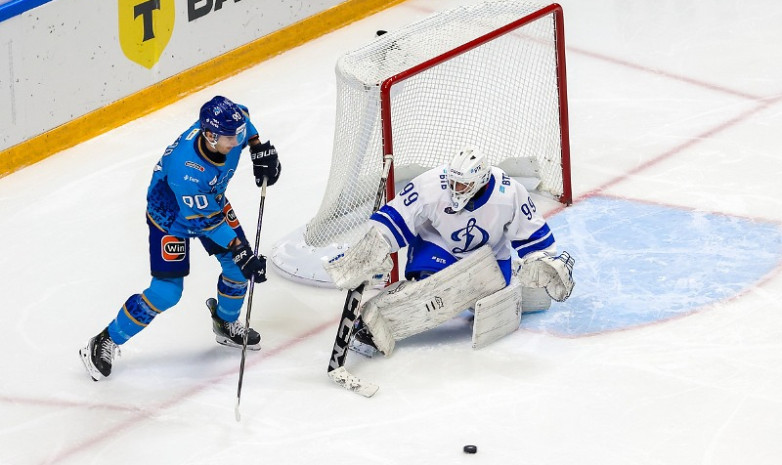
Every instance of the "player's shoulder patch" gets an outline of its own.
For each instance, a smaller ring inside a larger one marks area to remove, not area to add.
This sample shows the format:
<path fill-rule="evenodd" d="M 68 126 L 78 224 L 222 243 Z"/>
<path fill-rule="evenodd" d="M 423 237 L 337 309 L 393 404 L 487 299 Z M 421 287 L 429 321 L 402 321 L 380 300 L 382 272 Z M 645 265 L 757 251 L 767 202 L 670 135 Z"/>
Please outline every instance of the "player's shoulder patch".
<path fill-rule="evenodd" d="M 515 190 L 513 187 L 513 181 L 511 177 L 504 171 L 494 166 L 492 170 L 492 175 L 495 179 L 495 189 L 498 193 L 506 195 L 515 195 Z"/>

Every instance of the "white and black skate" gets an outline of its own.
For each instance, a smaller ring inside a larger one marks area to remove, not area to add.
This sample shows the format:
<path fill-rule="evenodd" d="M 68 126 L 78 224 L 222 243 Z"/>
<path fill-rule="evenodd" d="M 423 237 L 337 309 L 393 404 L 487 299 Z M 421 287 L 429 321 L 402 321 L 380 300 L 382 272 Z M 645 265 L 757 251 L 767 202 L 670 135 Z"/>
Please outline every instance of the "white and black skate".
<path fill-rule="evenodd" d="M 353 335 L 349 345 L 349 349 L 359 354 L 369 358 L 372 358 L 378 351 L 372 339 L 371 333 L 369 331 L 364 325 L 360 317 L 359 317 L 354 324 Z"/>
<path fill-rule="evenodd" d="M 222 319 L 217 315 L 217 300 L 214 298 L 210 298 L 205 302 L 211 313 L 213 324 L 213 330 L 216 341 L 220 344 L 231 347 L 242 348 L 243 346 L 245 334 L 247 334 L 247 349 L 254 350 L 260 350 L 260 345 L 261 337 L 259 333 L 251 328 L 247 329 L 239 320 L 233 322 L 229 322 Z"/>
<path fill-rule="evenodd" d="M 79 350 L 81 358 L 88 372 L 94 381 L 98 381 L 107 377 L 111 374 L 113 360 L 119 353 L 119 347 L 111 339 L 106 328 L 100 333 L 88 341 L 85 347 Z"/>

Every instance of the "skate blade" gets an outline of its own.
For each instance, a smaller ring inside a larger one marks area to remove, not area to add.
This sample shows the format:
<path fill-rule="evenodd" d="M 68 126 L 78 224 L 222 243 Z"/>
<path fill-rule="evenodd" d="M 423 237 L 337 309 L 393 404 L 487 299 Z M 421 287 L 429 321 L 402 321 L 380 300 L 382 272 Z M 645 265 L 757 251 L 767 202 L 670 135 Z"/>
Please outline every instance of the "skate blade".
<path fill-rule="evenodd" d="M 220 344 L 228 347 L 242 349 L 243 345 L 241 344 L 237 344 L 229 338 L 222 336 L 217 336 L 216 334 L 215 338 L 216 342 Z M 258 344 L 252 345 L 248 344 L 247 347 L 248 350 L 258 351 L 262 348 L 259 342 Z"/>
<path fill-rule="evenodd" d="M 105 378 L 100 372 L 92 363 L 90 359 L 90 354 L 88 348 L 83 348 L 79 350 L 80 357 L 88 373 L 95 382 L 99 381 Z"/>
<path fill-rule="evenodd" d="M 359 342 L 352 341 L 349 347 L 350 350 L 367 358 L 372 358 L 379 351 L 372 346 Z"/>

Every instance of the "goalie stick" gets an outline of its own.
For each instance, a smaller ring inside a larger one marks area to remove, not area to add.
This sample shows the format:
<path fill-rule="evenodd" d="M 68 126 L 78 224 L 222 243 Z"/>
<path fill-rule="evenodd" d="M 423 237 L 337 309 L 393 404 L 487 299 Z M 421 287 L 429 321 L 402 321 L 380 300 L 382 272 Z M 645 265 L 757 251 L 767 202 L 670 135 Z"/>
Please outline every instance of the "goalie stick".
<path fill-rule="evenodd" d="M 342 387 L 365 397 L 372 397 L 380 389 L 377 385 L 361 380 L 347 371 L 345 364 L 349 344 L 352 334 L 354 324 L 359 315 L 361 301 L 367 282 L 365 281 L 356 288 L 348 291 L 343 308 L 339 326 L 330 358 L 327 372 L 330 379 Z M 374 202 L 373 212 L 378 210 L 383 200 L 386 184 L 393 159 L 393 155 L 387 153 L 384 157 L 383 171 Z"/>

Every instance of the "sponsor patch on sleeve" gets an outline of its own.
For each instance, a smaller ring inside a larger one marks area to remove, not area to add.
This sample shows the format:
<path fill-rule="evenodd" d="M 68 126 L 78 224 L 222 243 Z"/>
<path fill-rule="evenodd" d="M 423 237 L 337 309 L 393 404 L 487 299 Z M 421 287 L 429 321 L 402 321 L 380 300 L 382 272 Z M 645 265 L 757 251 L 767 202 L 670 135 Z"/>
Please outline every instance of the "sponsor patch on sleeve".
<path fill-rule="evenodd" d="M 227 203 L 223 209 L 223 212 L 226 218 L 228 223 L 231 228 L 236 229 L 240 224 L 238 219 L 230 203 Z"/>

